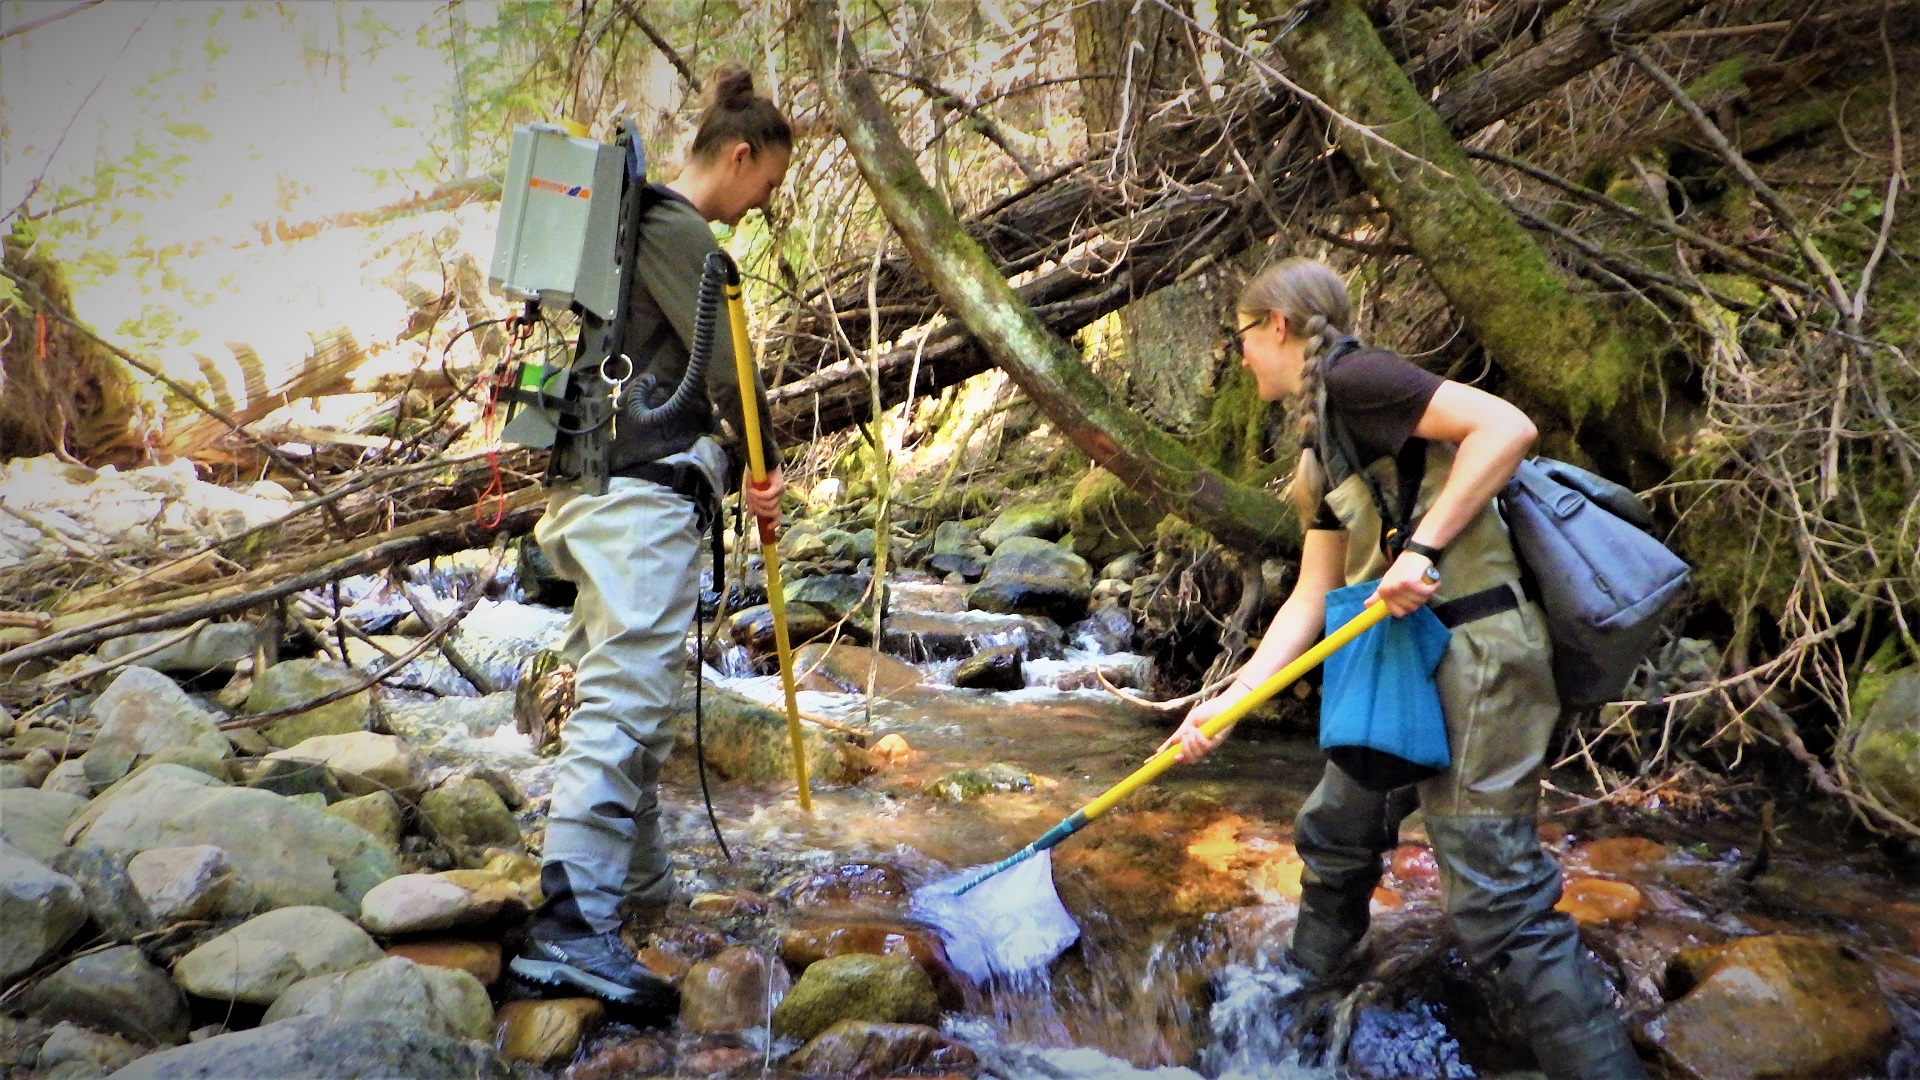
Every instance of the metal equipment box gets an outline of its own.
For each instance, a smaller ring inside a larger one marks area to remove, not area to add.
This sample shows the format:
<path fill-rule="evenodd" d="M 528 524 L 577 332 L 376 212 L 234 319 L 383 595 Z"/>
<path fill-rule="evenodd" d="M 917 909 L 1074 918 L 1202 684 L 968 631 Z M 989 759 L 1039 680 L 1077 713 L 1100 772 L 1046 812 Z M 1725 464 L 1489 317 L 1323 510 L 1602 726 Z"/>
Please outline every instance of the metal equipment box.
<path fill-rule="evenodd" d="M 504 185 L 496 245 L 489 272 L 489 286 L 513 301 L 538 301 L 545 309 L 566 310 L 576 303 L 602 319 L 612 319 L 618 296 L 617 236 L 622 184 L 621 152 L 617 147 L 573 135 L 557 124 L 530 124 L 515 127 Z"/>

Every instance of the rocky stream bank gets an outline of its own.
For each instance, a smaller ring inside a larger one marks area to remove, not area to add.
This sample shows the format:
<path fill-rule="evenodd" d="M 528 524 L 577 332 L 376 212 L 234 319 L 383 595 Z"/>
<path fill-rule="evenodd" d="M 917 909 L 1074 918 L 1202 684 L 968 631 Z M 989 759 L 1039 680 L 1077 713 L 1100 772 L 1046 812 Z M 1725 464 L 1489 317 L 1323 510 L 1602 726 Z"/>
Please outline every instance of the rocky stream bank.
<path fill-rule="evenodd" d="M 1498 1009 L 1449 946 L 1430 857 L 1413 826 L 1376 896 L 1377 930 L 1338 988 L 1303 995 L 1273 963 L 1300 889 L 1288 824 L 1320 766 L 1298 702 L 1243 729 L 1226 751 L 1157 785 L 1056 852 L 1055 881 L 1084 938 L 1047 973 L 981 986 L 957 971 L 939 934 L 910 916 L 914 888 L 1010 852 L 1133 768 L 1179 718 L 1101 686 L 1143 693 L 1153 678 L 1138 626 L 1164 577 L 1143 536 L 1094 530 L 1050 505 L 898 536 L 883 619 L 872 614 L 872 529 L 804 517 L 783 538 L 802 683 L 817 810 L 797 810 L 766 620 L 751 570 L 705 655 L 704 747 L 726 858 L 700 804 L 689 710 L 664 795 L 681 899 L 662 925 L 629 928 L 639 957 L 682 989 L 682 1014 L 663 1030 L 590 999 L 544 997 L 502 973 L 539 891 L 537 860 L 554 737 L 570 700 L 565 669 L 535 658 L 564 632 L 564 600 L 525 547 L 448 640 L 381 686 L 302 712 L 298 706 L 361 681 L 352 668 L 247 622 L 213 623 L 177 642 L 123 639 L 68 664 L 75 692 L 0 724 L 0 1077 L 17 1078 L 276 1076 L 522 1076 L 1462 1077 L 1528 1075 Z M 1827 1078 L 1920 1075 L 1920 888 L 1898 881 L 1876 851 L 1790 830 L 1759 846 L 1745 828 L 1589 811 L 1556 813 L 1540 829 L 1568 875 L 1565 901 L 1615 984 L 1646 1057 L 1672 1077 Z M 409 570 L 422 611 L 383 578 L 344 582 L 341 652 L 362 667 L 399 654 L 481 582 L 480 552 Z M 330 615 L 334 595 L 320 589 L 304 600 Z"/>

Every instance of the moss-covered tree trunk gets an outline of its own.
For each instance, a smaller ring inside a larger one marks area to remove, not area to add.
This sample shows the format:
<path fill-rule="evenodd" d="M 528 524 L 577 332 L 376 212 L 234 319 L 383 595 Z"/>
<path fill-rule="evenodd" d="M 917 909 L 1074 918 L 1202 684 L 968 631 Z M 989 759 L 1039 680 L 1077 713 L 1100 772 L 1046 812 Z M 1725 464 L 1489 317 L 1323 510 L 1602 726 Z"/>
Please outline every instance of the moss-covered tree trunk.
<path fill-rule="evenodd" d="M 1290 76 L 1346 119 L 1331 124 L 1335 140 L 1478 340 L 1526 398 L 1573 426 L 1604 434 L 1605 440 L 1642 454 L 1664 457 L 1662 441 L 1635 402 L 1637 386 L 1651 376 L 1654 350 L 1633 326 L 1578 290 L 1491 191 L 1477 179 L 1467 157 L 1444 122 L 1395 62 L 1354 0 L 1330 0 L 1279 42 Z M 1282 8 L 1275 0 L 1254 7 Z"/>
<path fill-rule="evenodd" d="M 956 218 L 926 181 L 869 80 L 853 42 L 843 32 L 833 6 L 818 0 L 799 0 L 795 29 L 806 44 L 823 97 L 877 202 L 945 306 L 1073 444 L 1167 512 L 1178 514 L 1229 546 L 1252 552 L 1280 552 L 1297 546 L 1298 527 L 1290 508 L 1260 491 L 1234 482 L 1202 464 L 1175 439 L 1147 424 L 1111 396 L 1068 343 L 1059 337 L 1017 296 L 987 254 L 965 234 Z"/>

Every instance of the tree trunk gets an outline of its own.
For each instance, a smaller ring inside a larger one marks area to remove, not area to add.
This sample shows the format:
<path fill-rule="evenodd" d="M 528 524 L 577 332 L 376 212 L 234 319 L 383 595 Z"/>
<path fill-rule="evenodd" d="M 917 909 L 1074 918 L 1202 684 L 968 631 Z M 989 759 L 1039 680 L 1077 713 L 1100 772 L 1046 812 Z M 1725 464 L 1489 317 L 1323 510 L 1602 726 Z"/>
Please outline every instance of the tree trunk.
<path fill-rule="evenodd" d="M 1146 111 L 1193 79 L 1194 71 L 1179 18 L 1156 3 L 1107 0 L 1071 8 L 1076 67 L 1081 79 L 1081 113 L 1090 145 L 1098 145 L 1112 138 L 1122 138 L 1142 125 Z"/>
<path fill-rule="evenodd" d="M 1278 552 L 1297 546 L 1299 532 L 1293 513 L 1283 503 L 1200 465 L 1185 448 L 1114 401 L 1074 352 L 1018 297 L 980 246 L 971 240 L 925 180 L 869 81 L 855 48 L 824 0 L 797 4 L 796 28 L 806 43 L 823 96 L 877 202 L 944 304 L 1066 437 L 1098 463 L 1113 472 L 1163 510 L 1182 516 L 1229 546 L 1252 552 Z"/>
<path fill-rule="evenodd" d="M 1578 291 L 1491 190 L 1478 181 L 1471 163 L 1445 124 L 1393 60 L 1354 0 L 1332 0 L 1279 42 L 1290 71 L 1302 85 L 1347 119 L 1332 124 L 1336 141 L 1485 350 L 1525 396 L 1577 429 L 1586 424 L 1631 449 L 1658 457 L 1665 451 L 1652 423 L 1634 405 L 1637 388 L 1653 374 L 1654 346 L 1618 315 Z"/>

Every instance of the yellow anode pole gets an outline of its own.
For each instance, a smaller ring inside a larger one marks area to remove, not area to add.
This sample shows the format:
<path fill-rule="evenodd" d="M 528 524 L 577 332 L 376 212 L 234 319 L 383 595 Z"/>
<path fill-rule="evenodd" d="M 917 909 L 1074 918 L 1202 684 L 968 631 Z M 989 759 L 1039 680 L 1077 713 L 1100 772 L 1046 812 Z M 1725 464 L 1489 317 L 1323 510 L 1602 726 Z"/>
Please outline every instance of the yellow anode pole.
<path fill-rule="evenodd" d="M 807 812 L 813 810 L 806 755 L 797 702 L 791 649 L 777 546 L 778 513 L 770 517 L 759 517 L 757 521 L 785 705 L 800 807 Z M 726 288 L 738 387 L 743 409 L 743 434 L 748 456 L 748 482 L 757 488 L 766 486 L 767 467 L 763 448 L 748 327 L 738 267 L 729 258 Z"/>

